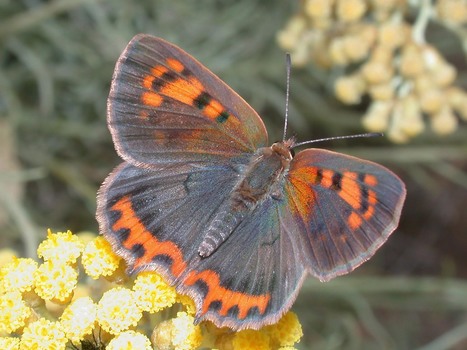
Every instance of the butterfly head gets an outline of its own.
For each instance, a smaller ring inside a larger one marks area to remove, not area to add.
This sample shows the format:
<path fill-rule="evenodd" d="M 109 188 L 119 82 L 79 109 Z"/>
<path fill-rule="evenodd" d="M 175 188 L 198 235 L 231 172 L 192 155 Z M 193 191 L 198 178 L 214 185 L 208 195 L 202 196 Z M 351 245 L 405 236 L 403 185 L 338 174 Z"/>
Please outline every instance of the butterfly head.
<path fill-rule="evenodd" d="M 294 153 L 293 148 L 296 142 L 295 141 L 295 137 L 294 139 L 293 137 L 286 140 L 273 143 L 271 147 L 271 150 L 281 156 L 281 158 L 282 158 L 287 161 L 291 161 L 294 156 Z"/>

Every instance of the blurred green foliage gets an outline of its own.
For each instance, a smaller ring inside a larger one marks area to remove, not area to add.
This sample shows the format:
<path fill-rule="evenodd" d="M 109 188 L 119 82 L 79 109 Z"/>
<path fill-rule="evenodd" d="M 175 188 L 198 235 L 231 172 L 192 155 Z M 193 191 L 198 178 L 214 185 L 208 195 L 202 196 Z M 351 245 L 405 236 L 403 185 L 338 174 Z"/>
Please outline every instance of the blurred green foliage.
<path fill-rule="evenodd" d="M 24 0 L 1 0 L 0 5 L 0 127 L 0 215 L 0 247 L 11 247 L 26 255 L 33 255 L 40 236 L 45 236 L 45 228 L 98 231 L 95 219 L 95 194 L 102 180 L 120 161 L 115 152 L 106 125 L 106 100 L 115 62 L 128 41 L 137 33 L 150 33 L 177 44 L 209 67 L 252 105 L 264 119 L 272 141 L 281 139 L 285 101 L 285 58 L 276 43 L 276 35 L 296 9 L 298 2 L 258 0 L 224 1 L 205 0 L 191 1 L 58 0 L 54 1 Z M 340 141 L 318 146 L 327 147 L 338 146 L 341 151 L 385 163 L 401 175 L 407 183 L 408 197 L 400 228 L 373 260 L 350 276 L 325 284 L 310 280 L 305 285 L 297 303 L 305 334 L 301 349 L 463 349 L 467 347 L 467 271 L 466 267 L 467 239 L 467 133 L 464 125 L 447 139 L 425 134 L 406 146 L 393 146 L 383 138 Z M 364 132 L 359 122 L 366 103 L 350 108 L 335 101 L 329 91 L 332 74 L 309 67 L 292 71 L 289 135 L 296 134 L 299 140 Z M 455 56 L 455 63 L 465 61 L 461 52 Z M 442 43 L 443 39 L 434 31 L 433 36 Z"/>

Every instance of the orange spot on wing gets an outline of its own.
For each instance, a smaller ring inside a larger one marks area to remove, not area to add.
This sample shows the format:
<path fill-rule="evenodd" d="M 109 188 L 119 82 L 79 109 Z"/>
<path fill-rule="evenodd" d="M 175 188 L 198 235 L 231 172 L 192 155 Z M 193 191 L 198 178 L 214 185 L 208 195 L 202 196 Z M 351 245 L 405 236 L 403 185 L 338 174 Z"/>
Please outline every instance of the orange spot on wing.
<path fill-rule="evenodd" d="M 143 80 L 143 86 L 148 90 L 152 88 L 153 80 L 154 82 L 155 77 L 151 75 L 147 75 Z"/>
<path fill-rule="evenodd" d="M 374 214 L 375 210 L 375 206 L 377 202 L 377 196 L 375 192 L 371 190 L 368 190 L 368 207 L 367 211 L 363 214 L 363 217 L 367 220 L 369 220 Z"/>
<path fill-rule="evenodd" d="M 317 175 L 319 170 L 315 167 L 299 167 L 291 170 L 288 177 L 290 182 L 287 186 L 287 191 L 290 197 L 294 198 L 293 204 L 290 209 L 305 220 L 311 216 L 311 209 L 315 202 L 315 193 L 312 187 L 312 185 L 317 183 L 318 179 Z"/>
<path fill-rule="evenodd" d="M 163 66 L 156 66 L 151 69 L 151 74 L 145 76 L 143 80 L 143 87 L 149 91 L 142 93 L 141 100 L 145 105 L 155 107 L 159 107 L 163 101 L 163 97 L 159 94 L 153 91 L 153 84 L 155 80 L 159 78 L 169 70 Z"/>
<path fill-rule="evenodd" d="M 185 68 L 183 64 L 179 61 L 173 58 L 168 58 L 166 61 L 167 65 L 174 70 L 179 73 L 181 73 L 184 69 Z"/>
<path fill-rule="evenodd" d="M 151 90 L 152 90 L 152 86 L 155 79 L 159 78 L 169 70 L 166 67 L 162 66 L 156 66 L 151 69 L 151 74 L 148 75 L 144 77 L 143 81 L 143 85 L 146 89 Z"/>
<path fill-rule="evenodd" d="M 188 105 L 192 105 L 195 99 L 200 95 L 203 90 L 203 87 L 199 80 L 193 77 L 192 77 L 187 80 L 183 79 L 177 79 L 161 88 L 160 93 L 173 99 Z"/>
<path fill-rule="evenodd" d="M 376 176 L 368 174 L 366 174 L 364 179 L 364 183 L 372 187 L 374 187 L 378 184 L 378 180 L 377 180 Z"/>
<path fill-rule="evenodd" d="M 205 270 L 200 272 L 192 271 L 189 273 L 184 282 L 188 285 L 194 285 L 198 280 L 202 280 L 208 287 L 208 292 L 203 301 L 202 312 L 203 314 L 207 312 L 210 304 L 214 301 L 222 301 L 222 306 L 218 313 L 222 316 L 226 316 L 228 312 L 232 307 L 237 306 L 239 311 L 238 316 L 239 319 L 244 319 L 248 315 L 248 311 L 253 307 L 257 307 L 260 313 L 264 314 L 265 312 L 271 297 L 269 293 L 261 295 L 253 295 L 227 289 L 221 286 L 219 276 L 215 271 L 209 270 Z"/>
<path fill-rule="evenodd" d="M 335 172 L 331 170 L 322 170 L 322 177 L 321 182 L 320 184 L 324 187 L 328 188 L 332 186 L 332 179 Z"/>
<path fill-rule="evenodd" d="M 153 92 L 144 92 L 141 97 L 142 102 L 147 106 L 157 107 L 161 105 L 163 101 L 163 97 L 158 94 Z"/>
<path fill-rule="evenodd" d="M 166 67 L 161 65 L 159 65 L 154 67 L 151 70 L 152 75 L 154 78 L 158 78 L 162 76 L 170 70 Z"/>
<path fill-rule="evenodd" d="M 341 183 L 341 191 L 339 191 L 339 196 L 351 206 L 352 208 L 357 209 L 361 206 L 361 190 L 360 185 L 356 182 L 357 174 L 353 172 L 344 172 L 342 176 Z"/>
<path fill-rule="evenodd" d="M 367 211 L 363 214 L 363 217 L 367 220 L 368 220 L 374 215 L 375 207 L 373 206 L 369 206 Z"/>
<path fill-rule="evenodd" d="M 348 216 L 347 222 L 349 226 L 352 230 L 356 230 L 357 229 L 361 226 L 362 222 L 362 219 L 357 213 L 353 212 Z"/>
<path fill-rule="evenodd" d="M 204 108 L 203 113 L 205 115 L 211 119 L 215 119 L 216 118 L 224 111 L 224 107 L 217 101 L 215 100 L 213 100 Z"/>
<path fill-rule="evenodd" d="M 122 243 L 125 248 L 131 250 L 135 244 L 144 246 L 144 255 L 138 258 L 135 263 L 135 268 L 145 264 L 151 263 L 153 258 L 158 255 L 164 255 L 169 256 L 172 260 L 171 273 L 176 277 L 180 276 L 186 268 L 186 264 L 183 258 L 183 255 L 179 248 L 172 242 L 168 241 L 160 241 L 149 232 L 140 220 L 134 210 L 129 196 L 124 196 L 112 206 L 112 210 L 119 211 L 121 215 L 112 225 L 112 230 L 117 231 L 122 229 L 129 230 L 128 238 Z"/>
<path fill-rule="evenodd" d="M 368 200 L 369 204 L 374 206 L 377 202 L 377 196 L 375 192 L 376 191 L 370 190 L 368 190 Z"/>

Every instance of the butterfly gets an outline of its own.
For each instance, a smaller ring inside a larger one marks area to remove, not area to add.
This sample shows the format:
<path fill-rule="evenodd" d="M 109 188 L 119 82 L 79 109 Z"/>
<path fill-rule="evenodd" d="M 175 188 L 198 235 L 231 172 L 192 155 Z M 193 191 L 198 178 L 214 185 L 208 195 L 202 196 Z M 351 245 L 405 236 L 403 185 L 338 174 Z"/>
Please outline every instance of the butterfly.
<path fill-rule="evenodd" d="M 294 139 L 268 144 L 267 132 L 261 118 L 243 99 L 204 66 L 183 50 L 159 38 L 141 34 L 134 37 L 122 53 L 116 65 L 108 100 L 108 124 L 117 153 L 124 161 L 105 180 L 98 193 L 97 218 L 101 232 L 112 245 L 115 252 L 126 260 L 129 274 L 149 270 L 159 272 L 179 293 L 191 296 L 196 304 L 195 322 L 209 320 L 219 327 L 226 326 L 234 330 L 255 329 L 274 323 L 291 307 L 305 278 L 310 274 L 323 281 L 348 273 L 370 258 L 397 227 L 406 193 L 404 183 L 391 171 L 375 163 L 327 150 L 312 148 L 306 149 L 293 156 Z"/>

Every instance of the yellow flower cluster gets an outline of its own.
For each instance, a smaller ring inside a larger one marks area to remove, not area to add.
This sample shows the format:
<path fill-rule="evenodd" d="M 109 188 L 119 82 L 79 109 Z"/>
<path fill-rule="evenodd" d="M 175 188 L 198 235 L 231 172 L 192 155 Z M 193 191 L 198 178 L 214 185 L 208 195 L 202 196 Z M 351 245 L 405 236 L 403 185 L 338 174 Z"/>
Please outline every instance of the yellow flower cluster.
<path fill-rule="evenodd" d="M 298 342 L 303 335 L 301 326 L 296 315 L 290 311 L 282 317 L 277 324 L 265 327 L 259 331 L 246 330 L 238 332 L 233 336 L 232 343 L 232 350 L 238 350 L 242 349 L 249 350 L 254 350 L 252 349 L 263 350 L 274 349 L 287 350 L 294 349 L 294 344 Z"/>
<path fill-rule="evenodd" d="M 288 312 L 277 324 L 265 327 L 258 331 L 233 332 L 225 328 L 219 329 L 209 322 L 194 325 L 195 307 L 194 302 L 186 296 L 180 295 L 158 275 L 152 272 L 142 272 L 131 278 L 119 278 L 123 261 L 113 253 L 110 244 L 101 237 L 73 235 L 70 231 L 53 233 L 49 230 L 46 240 L 40 244 L 37 253 L 44 260 L 39 264 L 31 259 L 17 258 L 8 251 L 0 266 L 0 348 L 16 350 L 37 349 L 65 349 L 69 348 L 84 349 L 92 348 L 121 349 L 173 349 L 188 350 L 201 348 L 226 349 L 283 349 L 292 349 L 302 336 L 301 326 L 295 314 Z"/>
<path fill-rule="evenodd" d="M 334 90 L 336 97 L 345 104 L 359 104 L 364 96 L 371 97 L 371 103 L 362 121 L 366 129 L 375 132 L 386 131 L 393 142 L 405 142 L 424 131 L 427 120 L 435 133 L 442 135 L 453 133 L 457 128 L 459 117 L 467 121 L 467 92 L 453 85 L 457 75 L 456 68 L 445 60 L 441 53 L 425 41 L 425 32 L 429 21 L 438 21 L 454 31 L 461 25 L 467 23 L 467 2 L 463 0 L 418 1 L 394 0 L 303 0 L 301 9 L 278 34 L 279 45 L 290 52 L 294 65 L 303 66 L 310 62 L 319 67 L 329 70 L 331 76 L 335 77 Z M 407 18 L 413 14 L 417 17 L 412 24 Z"/>

